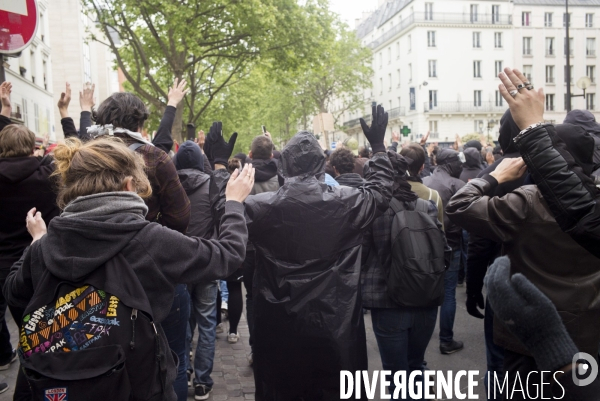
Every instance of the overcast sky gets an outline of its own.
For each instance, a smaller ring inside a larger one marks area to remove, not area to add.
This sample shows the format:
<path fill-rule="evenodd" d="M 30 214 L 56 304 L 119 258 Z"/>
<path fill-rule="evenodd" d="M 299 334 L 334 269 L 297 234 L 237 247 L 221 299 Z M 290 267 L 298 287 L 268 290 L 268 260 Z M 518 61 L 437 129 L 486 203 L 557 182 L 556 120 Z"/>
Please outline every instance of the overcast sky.
<path fill-rule="evenodd" d="M 363 0 L 330 0 L 330 9 L 339 14 L 344 21 L 348 24 L 352 30 L 355 26 L 355 19 L 360 18 L 363 11 L 371 11 L 375 9 L 377 5 L 377 0 L 371 0 L 367 1 Z"/>

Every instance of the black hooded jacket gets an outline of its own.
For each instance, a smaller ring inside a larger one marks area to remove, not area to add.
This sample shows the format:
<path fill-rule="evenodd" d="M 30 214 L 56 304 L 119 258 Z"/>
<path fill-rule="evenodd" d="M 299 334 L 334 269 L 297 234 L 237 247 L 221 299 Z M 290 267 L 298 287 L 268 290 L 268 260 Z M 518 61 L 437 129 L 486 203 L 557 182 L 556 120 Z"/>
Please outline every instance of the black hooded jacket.
<path fill-rule="evenodd" d="M 31 237 L 26 228 L 25 219 L 29 210 L 35 207 L 41 214 L 46 224 L 61 213 L 56 204 L 56 195 L 53 180 L 49 177 L 54 171 L 53 159 L 49 156 L 42 159 L 35 157 L 11 157 L 0 159 L 0 278 L 6 277 L 10 268 L 21 256 L 24 250 L 31 241 Z"/>
<path fill-rule="evenodd" d="M 458 178 L 461 171 L 461 164 L 458 158 L 458 152 L 448 149 L 442 149 L 438 155 L 438 165 L 431 176 L 423 178 L 423 183 L 428 187 L 437 191 L 441 197 L 444 209 L 450 200 L 457 191 L 466 184 Z M 449 220 L 445 210 L 444 211 L 444 229 L 448 244 L 453 250 L 459 249 L 462 241 L 462 229 L 458 226 Z"/>
<path fill-rule="evenodd" d="M 392 193 L 392 168 L 386 153 L 376 153 L 365 167 L 365 184 L 359 189 L 342 186 L 330 187 L 324 183 L 325 155 L 315 137 L 307 132 L 300 132 L 293 137 L 283 150 L 280 161 L 285 183 L 278 191 L 249 196 L 245 203 L 250 239 L 256 248 L 256 268 L 254 279 L 255 328 L 253 334 L 254 363 L 257 400 L 289 400 L 302 398 L 308 400 L 339 400 L 339 370 L 363 370 L 367 368 L 367 357 L 363 317 L 359 291 L 360 285 L 361 249 L 363 234 L 377 217 L 387 209 Z"/>
<path fill-rule="evenodd" d="M 258 194 L 264 192 L 276 191 L 279 187 L 278 170 L 278 164 L 275 158 L 269 159 L 258 159 L 246 160 L 250 161 L 255 169 L 255 181 L 254 186 L 251 192 L 252 195 Z"/>
<path fill-rule="evenodd" d="M 470 147 L 464 149 L 465 162 L 460 176 L 460 179 L 466 183 L 470 180 L 477 177 L 482 170 L 481 165 L 481 153 L 474 147 Z"/>
<path fill-rule="evenodd" d="M 224 215 L 221 221 L 221 234 L 218 239 L 210 241 L 198 238 L 191 238 L 158 224 L 146 221 L 142 214 L 120 212 L 86 217 L 56 217 L 50 223 L 47 234 L 27 248 L 20 260 L 12 268 L 2 291 L 9 305 L 25 309 L 36 291 L 41 280 L 47 271 L 59 279 L 71 283 L 85 283 L 86 277 L 109 263 L 126 264 L 135 273 L 147 296 L 155 323 L 161 323 L 168 315 L 173 301 L 175 285 L 179 283 L 191 283 L 225 278 L 241 265 L 244 257 L 247 234 L 243 213 L 243 205 L 237 202 L 226 202 Z M 175 362 L 169 353 L 167 360 L 169 387 L 176 376 Z M 106 278 L 111 284 L 118 286 L 132 283 L 121 283 L 119 275 Z M 164 393 L 161 400 L 175 400 L 175 392 Z M 164 332 L 160 329 L 161 342 L 166 346 L 167 342 Z"/>
<path fill-rule="evenodd" d="M 191 208 L 190 219 L 186 234 L 193 237 L 197 237 L 208 239 L 212 238 L 215 232 L 210 206 L 210 187 L 211 175 L 204 172 L 206 158 L 205 158 L 200 149 L 199 145 L 192 141 L 186 141 L 180 147 L 178 152 L 173 159 L 181 183 L 190 201 Z"/>

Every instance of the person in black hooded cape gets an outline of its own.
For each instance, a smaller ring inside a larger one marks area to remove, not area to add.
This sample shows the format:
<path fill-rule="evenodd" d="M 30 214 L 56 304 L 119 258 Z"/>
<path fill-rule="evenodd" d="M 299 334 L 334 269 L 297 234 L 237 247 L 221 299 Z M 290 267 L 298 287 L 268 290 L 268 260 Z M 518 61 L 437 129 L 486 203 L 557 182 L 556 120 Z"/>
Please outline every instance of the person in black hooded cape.
<path fill-rule="evenodd" d="M 298 132 L 282 151 L 280 168 L 286 183 L 277 191 L 251 195 L 245 203 L 250 240 L 256 249 L 256 269 L 254 277 L 254 303 L 255 325 L 253 335 L 253 361 L 257 400 L 282 401 L 298 400 L 331 401 L 340 399 L 340 370 L 366 370 L 368 366 L 366 339 L 360 294 L 360 274 L 363 234 L 377 217 L 387 210 L 392 194 L 393 180 L 392 167 L 383 145 L 387 116 L 382 107 L 373 108 L 373 123 L 370 128 L 363 123 L 363 129 L 375 152 L 365 168 L 365 183 L 361 188 L 331 187 L 324 183 L 325 155 L 316 138 L 310 132 Z M 211 149 L 227 146 L 221 135 L 212 135 Z M 228 178 L 221 168 L 215 173 L 217 177 Z M 218 217 L 219 205 L 215 205 Z"/>

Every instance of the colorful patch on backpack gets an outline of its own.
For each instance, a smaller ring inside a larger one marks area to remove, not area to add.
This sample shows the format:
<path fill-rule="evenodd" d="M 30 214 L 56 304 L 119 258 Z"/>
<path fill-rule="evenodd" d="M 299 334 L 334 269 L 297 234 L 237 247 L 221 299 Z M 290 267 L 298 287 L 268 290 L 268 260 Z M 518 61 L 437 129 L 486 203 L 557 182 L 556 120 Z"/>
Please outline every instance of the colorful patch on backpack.
<path fill-rule="evenodd" d="M 41 307 L 24 317 L 20 335 L 20 344 L 19 349 L 24 358 L 28 358 L 32 353 L 59 352 L 66 352 L 84 349 L 103 337 L 110 336 L 110 331 L 115 326 L 119 326 L 118 311 L 119 300 L 116 296 L 108 294 L 91 286 L 83 286 L 61 296 L 54 303 Z"/>
<path fill-rule="evenodd" d="M 68 401 L 68 392 L 66 387 L 60 387 L 56 388 L 52 388 L 46 389 L 44 391 L 44 401 Z"/>

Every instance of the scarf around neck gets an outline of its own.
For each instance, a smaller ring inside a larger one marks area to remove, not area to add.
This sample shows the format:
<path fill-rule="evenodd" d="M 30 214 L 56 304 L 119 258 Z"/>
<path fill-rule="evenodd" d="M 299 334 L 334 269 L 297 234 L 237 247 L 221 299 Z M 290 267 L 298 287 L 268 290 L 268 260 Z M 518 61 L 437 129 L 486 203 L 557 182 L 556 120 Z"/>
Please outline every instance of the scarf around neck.
<path fill-rule="evenodd" d="M 148 208 L 141 197 L 135 193 L 126 191 L 120 191 L 118 192 L 107 192 L 78 197 L 67 205 L 61 215 L 61 217 L 72 218 L 87 218 L 117 214 L 132 214 L 144 221 Z"/>

